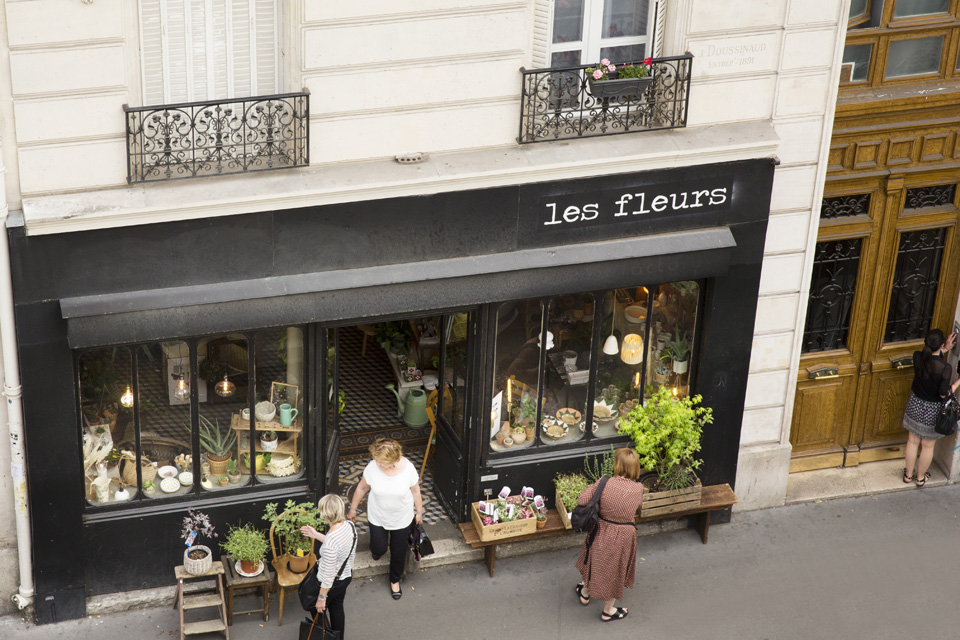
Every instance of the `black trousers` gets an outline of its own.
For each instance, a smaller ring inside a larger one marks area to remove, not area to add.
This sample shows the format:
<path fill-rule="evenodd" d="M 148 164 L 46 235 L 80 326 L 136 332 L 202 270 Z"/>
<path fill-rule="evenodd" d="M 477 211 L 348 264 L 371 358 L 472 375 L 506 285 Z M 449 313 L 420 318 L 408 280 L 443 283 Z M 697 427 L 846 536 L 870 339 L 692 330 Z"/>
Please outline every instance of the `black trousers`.
<path fill-rule="evenodd" d="M 370 532 L 370 551 L 375 561 L 384 555 L 389 547 L 390 554 L 389 577 L 391 583 L 399 582 L 403 573 L 405 559 L 408 546 L 408 539 L 413 521 L 410 526 L 396 530 L 388 530 L 376 525 L 369 524 Z"/>
<path fill-rule="evenodd" d="M 341 580 L 335 580 L 327 595 L 326 608 L 330 621 L 330 626 L 332 630 L 341 631 L 341 638 L 345 637 L 345 615 L 343 605 L 347 588 L 352 580 L 352 576 Z M 310 610 L 310 614 L 311 620 L 318 613 L 315 607 Z"/>

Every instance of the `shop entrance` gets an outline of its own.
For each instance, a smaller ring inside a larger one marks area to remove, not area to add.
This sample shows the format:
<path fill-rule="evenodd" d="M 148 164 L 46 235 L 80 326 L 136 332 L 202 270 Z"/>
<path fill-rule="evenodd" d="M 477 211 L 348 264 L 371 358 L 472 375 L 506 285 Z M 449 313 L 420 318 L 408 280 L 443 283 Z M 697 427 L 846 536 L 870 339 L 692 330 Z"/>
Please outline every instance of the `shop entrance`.
<path fill-rule="evenodd" d="M 370 459 L 367 447 L 379 438 L 388 437 L 400 442 L 406 456 L 416 467 L 421 479 L 425 521 L 432 524 L 449 517 L 459 519 L 464 480 L 463 440 L 467 395 L 468 328 L 472 314 L 462 313 L 411 317 L 393 321 L 342 326 L 328 330 L 328 390 L 327 437 L 328 487 L 336 486 L 342 495 L 350 495 Z M 367 523 L 363 505 L 358 515 L 358 523 Z"/>

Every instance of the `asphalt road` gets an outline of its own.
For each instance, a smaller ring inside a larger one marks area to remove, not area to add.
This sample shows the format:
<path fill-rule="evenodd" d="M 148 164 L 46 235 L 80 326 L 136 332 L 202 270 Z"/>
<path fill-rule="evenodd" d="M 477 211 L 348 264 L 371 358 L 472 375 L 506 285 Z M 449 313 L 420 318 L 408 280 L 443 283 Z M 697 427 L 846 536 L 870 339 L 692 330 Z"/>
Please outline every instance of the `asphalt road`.
<path fill-rule="evenodd" d="M 349 589 L 346 602 L 349 640 L 427 638 L 553 640 L 605 637 L 613 638 L 713 640 L 958 638 L 960 626 L 956 603 L 960 573 L 960 484 L 735 514 L 731 523 L 711 527 L 709 544 L 703 546 L 693 529 L 640 538 L 636 586 L 625 595 L 630 615 L 622 621 L 600 622 L 600 602 L 581 608 L 575 597 L 575 549 L 497 560 L 497 578 L 490 579 L 481 563 L 422 571 L 405 579 L 401 601 L 389 598 L 386 577 L 357 580 Z M 0 619 L 0 637 L 28 640 L 144 640 L 179 638 L 177 611 L 164 607 L 36 627 L 13 617 Z M 230 630 L 232 640 L 297 639 L 298 608 L 292 595 L 287 602 L 283 627 L 276 627 L 276 601 L 268 623 L 249 615 L 236 619 Z M 221 638 L 220 633 L 195 638 Z"/>

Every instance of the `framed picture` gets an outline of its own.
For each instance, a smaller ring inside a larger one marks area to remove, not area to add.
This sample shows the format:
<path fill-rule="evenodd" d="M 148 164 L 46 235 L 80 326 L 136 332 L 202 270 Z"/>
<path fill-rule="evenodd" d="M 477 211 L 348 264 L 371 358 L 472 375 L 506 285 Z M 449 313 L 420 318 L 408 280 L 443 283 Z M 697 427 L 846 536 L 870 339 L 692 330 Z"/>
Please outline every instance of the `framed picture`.
<path fill-rule="evenodd" d="M 278 382 L 272 382 L 271 391 L 271 402 L 279 409 L 280 404 L 287 403 L 293 407 L 299 409 L 299 387 L 295 385 Z"/>

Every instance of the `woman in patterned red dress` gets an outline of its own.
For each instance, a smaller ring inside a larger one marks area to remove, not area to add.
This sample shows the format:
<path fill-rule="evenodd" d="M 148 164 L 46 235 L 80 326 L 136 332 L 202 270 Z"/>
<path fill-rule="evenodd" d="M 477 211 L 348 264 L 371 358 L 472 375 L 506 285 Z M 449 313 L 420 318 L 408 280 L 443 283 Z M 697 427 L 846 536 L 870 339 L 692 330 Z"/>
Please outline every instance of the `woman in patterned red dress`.
<path fill-rule="evenodd" d="M 622 600 L 624 589 L 634 587 L 637 540 L 634 518 L 640 506 L 643 496 L 643 486 L 637 480 L 640 470 L 639 460 L 635 450 L 628 448 L 620 448 L 615 452 L 614 465 L 614 476 L 609 479 L 601 495 L 599 510 L 599 519 L 593 543 L 588 547 L 589 535 L 581 548 L 576 565 L 582 576 L 582 582 L 575 587 L 581 605 L 588 606 L 592 597 L 605 601 L 601 617 L 603 621 L 620 620 L 628 615 L 627 609 L 615 606 L 616 600 Z M 597 487 L 595 482 L 578 497 L 578 505 L 585 505 L 592 497 Z"/>

